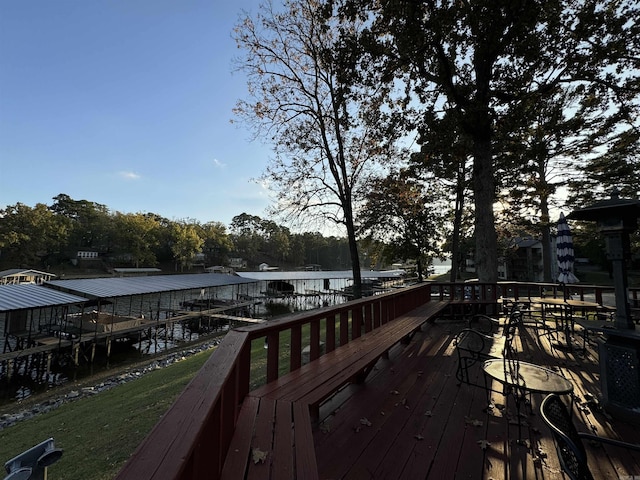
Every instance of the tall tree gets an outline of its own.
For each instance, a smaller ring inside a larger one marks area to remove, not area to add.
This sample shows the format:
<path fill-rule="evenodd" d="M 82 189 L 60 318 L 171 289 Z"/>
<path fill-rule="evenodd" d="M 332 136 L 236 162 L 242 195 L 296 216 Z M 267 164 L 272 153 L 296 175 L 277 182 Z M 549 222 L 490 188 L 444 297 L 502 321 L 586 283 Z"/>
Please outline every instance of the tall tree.
<path fill-rule="evenodd" d="M 258 216 L 250 215 L 246 213 L 241 214 L 233 217 L 230 227 L 231 239 L 233 243 L 233 249 L 236 254 L 248 260 L 255 261 L 258 253 L 262 247 L 263 241 L 261 233 L 261 227 L 262 219 Z"/>
<path fill-rule="evenodd" d="M 446 196 L 436 181 L 427 183 L 413 180 L 406 170 L 375 180 L 367 196 L 367 202 L 364 211 L 362 227 L 371 237 L 387 244 L 392 255 L 405 260 L 416 259 L 419 281 L 423 280 L 424 267 L 429 266 L 435 257 L 440 255 L 443 240 L 447 236 L 444 229 Z"/>
<path fill-rule="evenodd" d="M 416 178 L 421 178 L 435 176 L 448 191 L 451 198 L 453 207 L 446 210 L 452 210 L 452 221 L 451 238 L 444 242 L 444 248 L 451 253 L 452 267 L 450 273 L 450 281 L 455 282 L 466 266 L 467 252 L 462 249 L 463 237 L 472 233 L 468 219 L 471 207 L 466 198 L 471 197 L 470 179 L 471 163 L 471 147 L 468 137 L 461 133 L 454 115 L 438 115 L 431 111 L 422 113 L 433 117 L 427 122 L 418 123 L 420 151 L 411 155 L 410 170 Z"/>
<path fill-rule="evenodd" d="M 53 198 L 54 202 L 49 208 L 53 212 L 58 215 L 68 218 L 71 222 L 70 243 L 69 247 L 74 250 L 83 249 L 95 249 L 101 251 L 107 251 L 110 243 L 110 235 L 111 230 L 109 209 L 106 206 L 98 203 L 86 200 L 74 200 L 68 195 L 64 194 L 60 194 Z"/>
<path fill-rule="evenodd" d="M 369 82 L 376 87 L 366 87 L 364 80 L 367 75 L 375 76 L 375 71 L 364 71 L 358 61 L 360 53 L 356 44 L 347 43 L 348 36 L 343 35 L 329 2 L 318 0 L 285 0 L 283 10 L 277 11 L 271 1 L 264 3 L 255 19 L 245 16 L 235 30 L 235 39 L 245 54 L 238 62 L 238 67 L 247 74 L 250 98 L 238 103 L 236 112 L 269 141 L 273 143 L 275 156 L 263 177 L 277 190 L 277 210 L 299 218 L 312 217 L 344 226 L 348 237 L 354 284 L 354 295 L 359 298 L 361 285 L 360 262 L 355 228 L 358 204 L 362 199 L 363 179 L 376 161 L 388 158 L 396 134 L 393 130 L 381 132 L 378 127 L 385 124 L 377 90 L 390 88 L 383 82 Z M 345 28 L 358 29 L 357 23 L 352 23 Z M 382 121 L 373 122 L 374 117 Z"/>
<path fill-rule="evenodd" d="M 497 241 L 494 210 L 497 186 L 494 161 L 497 133 L 501 128 L 512 128 L 513 124 L 501 122 L 506 111 L 512 112 L 530 105 L 528 100 L 547 93 L 562 85 L 581 85 L 585 98 L 596 96 L 606 97 L 612 107 L 608 116 L 625 115 L 632 110 L 638 82 L 639 35 L 637 22 L 640 7 L 634 0 L 560 0 L 545 2 L 533 0 L 428 1 L 398 0 L 379 2 L 372 0 L 343 0 L 345 14 L 353 18 L 353 11 L 361 15 L 365 8 L 371 8 L 371 34 L 365 38 L 378 40 L 375 49 L 384 49 L 387 62 L 383 68 L 408 81 L 418 99 L 429 110 L 449 113 L 456 116 L 462 133 L 470 138 L 473 158 L 473 187 L 475 208 L 476 263 L 479 279 L 494 282 L 497 278 Z"/>
<path fill-rule="evenodd" d="M 116 212 L 112 217 L 112 223 L 114 234 L 114 249 L 117 254 L 130 256 L 131 262 L 137 268 L 141 266 L 155 266 L 157 262 L 156 252 L 160 244 L 159 238 L 160 230 L 160 225 L 154 216 L 140 213 L 124 213 Z"/>
<path fill-rule="evenodd" d="M 184 271 L 185 266 L 190 268 L 195 255 L 201 252 L 204 241 L 199 234 L 197 224 L 190 222 L 184 221 L 182 222 L 177 222 L 172 225 L 172 234 L 173 240 L 171 248 L 176 264 L 176 271 L 180 265 L 180 271 Z"/>
<path fill-rule="evenodd" d="M 203 252 L 205 253 L 207 261 L 209 265 L 216 264 L 223 264 L 233 247 L 233 245 L 226 231 L 226 227 L 223 223 L 217 222 L 208 222 L 200 226 L 200 235 L 203 240 Z"/>
<path fill-rule="evenodd" d="M 575 158 L 579 152 L 585 152 L 603 141 L 598 135 L 601 112 L 594 102 L 581 103 L 582 94 L 575 89 L 558 87 L 554 91 L 529 99 L 529 108 L 517 108 L 513 115 L 517 117 L 511 124 L 508 113 L 503 116 L 503 124 L 510 124 L 512 128 L 502 128 L 497 134 L 498 142 L 503 148 L 495 155 L 499 173 L 499 196 L 502 206 L 500 215 L 505 223 L 504 232 L 509 239 L 524 236 L 534 236 L 540 239 L 543 247 L 544 280 L 548 282 L 555 281 L 551 276 L 551 230 L 555 223 L 551 216 L 551 207 L 558 207 L 558 192 L 563 190 L 570 178 L 578 174 Z M 528 121 L 523 121 L 524 114 L 528 116 Z"/>

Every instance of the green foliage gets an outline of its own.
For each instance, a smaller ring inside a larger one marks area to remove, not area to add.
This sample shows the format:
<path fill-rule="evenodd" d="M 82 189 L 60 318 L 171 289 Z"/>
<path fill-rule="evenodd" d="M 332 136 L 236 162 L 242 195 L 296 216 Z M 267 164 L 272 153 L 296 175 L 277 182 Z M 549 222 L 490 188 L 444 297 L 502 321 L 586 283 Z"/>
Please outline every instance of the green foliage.
<path fill-rule="evenodd" d="M 265 261 L 272 262 L 286 268 L 295 268 L 308 264 L 321 264 L 324 269 L 345 269 L 351 266 L 347 239 L 334 237 L 324 237 L 319 233 L 306 233 L 294 234 L 287 228 L 272 221 L 244 213 L 234 217 L 229 233 L 223 223 L 213 221 L 202 224 L 193 220 L 169 220 L 153 213 L 132 213 L 110 212 L 106 207 L 86 200 L 76 201 L 61 193 L 51 207 L 40 203 L 32 207 L 19 203 L 0 210 L 0 269 L 19 267 L 30 268 L 65 269 L 78 250 L 98 251 L 103 259 L 111 265 L 145 267 L 175 263 L 175 270 L 190 269 L 196 254 L 204 253 L 206 265 L 226 265 L 230 256 L 244 257 L 252 268 Z"/>
<path fill-rule="evenodd" d="M 408 176 L 408 170 L 377 179 L 372 184 L 362 216 L 362 230 L 387 245 L 386 252 L 392 259 L 399 258 L 404 260 L 413 259 L 417 261 L 419 278 L 423 273 L 423 266 L 429 265 L 434 257 L 440 256 L 443 238 L 447 237 L 445 226 L 447 197 L 436 182 L 423 182 L 417 181 Z"/>
<path fill-rule="evenodd" d="M 411 119 L 407 124 L 419 130 L 421 143 L 431 151 L 439 149 L 458 151 L 460 144 L 469 147 L 462 156 L 471 155 L 473 159 L 472 184 L 475 212 L 476 266 L 481 279 L 489 281 L 496 275 L 497 247 L 494 217 L 494 202 L 501 186 L 514 200 L 510 207 L 518 207 L 518 213 L 538 213 L 536 220 L 549 229 L 548 206 L 557 188 L 567 181 L 570 174 L 579 174 L 580 162 L 594 168 L 591 157 L 599 157 L 606 151 L 607 165 L 615 167 L 615 160 L 634 132 L 638 131 L 640 80 L 638 61 L 640 57 L 640 6 L 634 0 L 563 0 L 552 2 L 497 0 L 442 2 L 343 0 L 330 4 L 338 5 L 345 25 L 366 19 L 368 27 L 358 38 L 375 59 L 375 68 L 406 87 L 398 99 Z M 573 161 L 573 170 L 561 169 L 563 176 L 554 182 L 547 174 L 548 163 L 567 160 Z M 615 182 L 623 182 L 630 177 L 620 168 L 614 168 Z M 584 190 L 585 183 L 575 182 L 576 191 Z M 607 184 L 602 175 L 595 191 Z M 459 165 L 459 155 L 451 155 L 454 165 Z"/>
<path fill-rule="evenodd" d="M 26 265 L 46 265 L 64 248 L 69 237 L 69 222 L 53 213 L 43 204 L 37 204 L 32 208 L 20 203 L 0 210 L 0 248 L 3 258 L 8 258 L 12 260 L 15 266 Z"/>
<path fill-rule="evenodd" d="M 227 234 L 225 225 L 220 222 L 208 222 L 200 226 L 200 235 L 203 241 L 203 251 L 207 258 L 207 264 L 212 265 L 223 265 L 228 255 L 233 248 L 233 243 Z"/>
<path fill-rule="evenodd" d="M 204 242 L 199 233 L 197 226 L 194 223 L 174 223 L 171 230 L 173 239 L 171 249 L 177 264 L 182 272 L 185 267 L 190 267 L 190 264 L 195 255 L 200 252 Z"/>
<path fill-rule="evenodd" d="M 112 235 L 113 243 L 111 249 L 112 254 L 117 257 L 119 255 L 130 255 L 131 261 L 136 267 L 145 266 L 155 266 L 157 262 L 155 251 L 159 245 L 160 225 L 154 217 L 149 216 L 138 213 L 134 214 L 123 214 L 117 211 L 112 217 Z"/>
<path fill-rule="evenodd" d="M 211 351 L 200 353 L 160 370 L 152 372 L 137 379 L 97 395 L 66 404 L 54 410 L 0 431 L 0 459 L 7 460 L 49 437 L 53 437 L 57 446 L 65 451 L 59 462 L 49 468 L 48 478 L 71 480 L 105 480 L 113 478 L 138 445 L 149 432 L 210 355 Z"/>

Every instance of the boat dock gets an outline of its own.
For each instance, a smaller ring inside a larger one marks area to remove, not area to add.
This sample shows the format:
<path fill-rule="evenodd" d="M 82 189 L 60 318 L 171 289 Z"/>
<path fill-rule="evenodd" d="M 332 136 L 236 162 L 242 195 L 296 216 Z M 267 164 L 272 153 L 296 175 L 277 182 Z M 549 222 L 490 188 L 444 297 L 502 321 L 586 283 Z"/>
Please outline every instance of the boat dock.
<path fill-rule="evenodd" d="M 0 355 L 0 382 L 8 382 L 17 374 L 42 382 L 47 381 L 57 365 L 89 365 L 105 357 L 109 361 L 114 344 L 125 343 L 135 346 L 140 354 L 155 353 L 175 347 L 177 342 L 189 343 L 205 335 L 219 335 L 236 326 L 264 322 L 255 315 L 256 306 L 262 304 L 269 313 L 269 304 L 275 300 L 294 310 L 304 310 L 342 302 L 347 299 L 345 287 L 351 280 L 351 272 L 244 272 L 239 275 L 216 274 L 186 274 L 59 280 L 50 280 L 40 284 L 0 285 L 0 337 L 2 344 Z M 401 279 L 401 271 L 381 272 L 363 272 L 363 280 L 380 279 L 393 284 Z"/>
<path fill-rule="evenodd" d="M 56 361 L 77 365 L 94 363 L 97 349 L 102 349 L 108 361 L 113 345 L 117 342 L 136 344 L 140 353 L 159 347 L 164 340 L 165 346 L 178 334 L 186 343 L 195 335 L 220 333 L 234 326 L 257 322 L 250 315 L 255 300 L 219 300 L 220 289 L 226 289 L 226 294 L 240 296 L 241 287 L 253 282 L 228 275 L 210 274 L 126 278 L 108 278 L 58 281 L 37 285 L 0 285 L 0 330 L 3 340 L 0 356 L 0 380 L 8 382 L 18 373 L 33 378 L 48 378 Z"/>

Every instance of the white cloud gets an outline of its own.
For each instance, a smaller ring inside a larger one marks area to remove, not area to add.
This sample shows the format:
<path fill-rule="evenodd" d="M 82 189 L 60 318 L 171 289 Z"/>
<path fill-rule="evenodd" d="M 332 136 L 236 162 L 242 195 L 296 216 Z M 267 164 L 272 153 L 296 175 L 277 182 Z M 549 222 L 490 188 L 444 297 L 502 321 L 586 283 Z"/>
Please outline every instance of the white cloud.
<path fill-rule="evenodd" d="M 118 173 L 118 177 L 119 176 L 125 180 L 129 181 L 130 180 L 132 181 L 140 179 L 141 177 L 140 175 L 134 172 L 128 171 L 121 171 L 119 172 Z"/>
<path fill-rule="evenodd" d="M 212 162 L 214 166 L 214 167 L 219 168 L 221 169 L 226 168 L 227 165 L 216 158 L 214 158 Z"/>

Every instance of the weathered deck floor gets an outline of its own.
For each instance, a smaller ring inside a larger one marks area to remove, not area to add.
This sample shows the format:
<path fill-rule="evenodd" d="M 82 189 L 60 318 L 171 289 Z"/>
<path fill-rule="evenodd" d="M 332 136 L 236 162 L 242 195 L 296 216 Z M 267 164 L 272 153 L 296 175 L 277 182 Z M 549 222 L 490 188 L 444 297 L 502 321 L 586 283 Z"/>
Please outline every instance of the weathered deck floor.
<path fill-rule="evenodd" d="M 380 360 L 364 384 L 347 387 L 321 410 L 321 424 L 313 431 L 321 479 L 494 479 L 563 479 L 551 434 L 537 411 L 543 395 L 532 395 L 532 415 L 527 414 L 522 434 L 526 446 L 516 443 L 518 432 L 513 399 L 492 393 L 493 408 L 488 408 L 488 398 L 484 389 L 458 383 L 455 376 L 457 358 L 453 343 L 454 334 L 465 325 L 461 323 L 438 323 L 425 326 L 408 345 L 400 345 L 390 352 L 389 359 Z M 548 338 L 527 327 L 520 337 L 520 359 L 548 367 L 562 374 L 574 383 L 574 422 L 580 430 L 640 444 L 640 427 L 612 419 L 587 400 L 590 395 L 596 398 L 600 396 L 598 354 L 592 347 L 585 355 L 551 349 Z M 640 478 L 640 456 L 618 448 L 588 446 L 589 465 L 596 479 L 622 479 Z"/>

